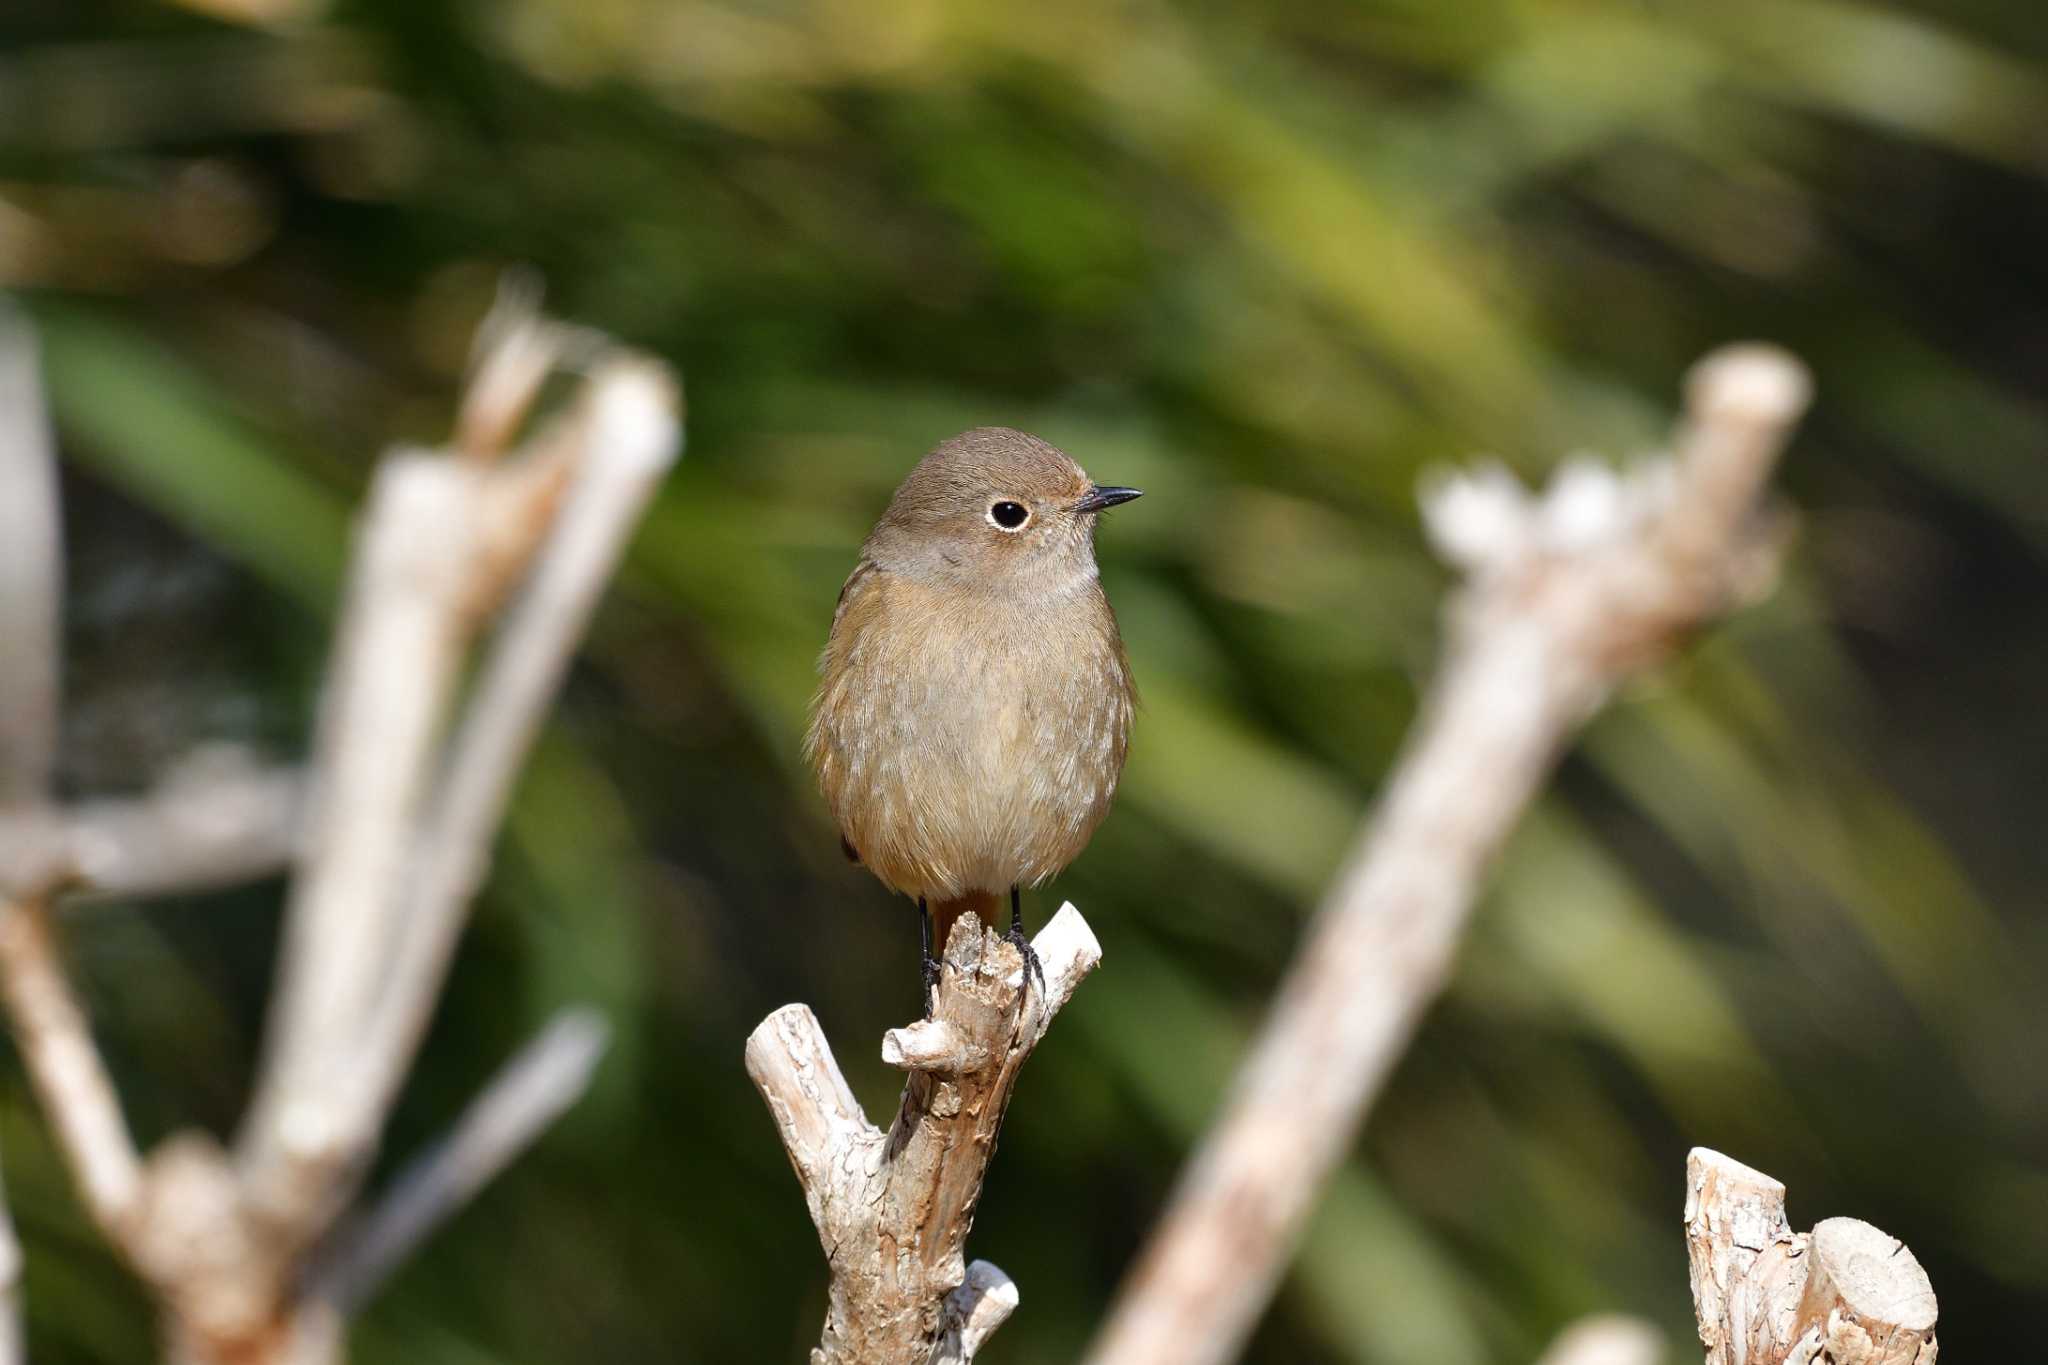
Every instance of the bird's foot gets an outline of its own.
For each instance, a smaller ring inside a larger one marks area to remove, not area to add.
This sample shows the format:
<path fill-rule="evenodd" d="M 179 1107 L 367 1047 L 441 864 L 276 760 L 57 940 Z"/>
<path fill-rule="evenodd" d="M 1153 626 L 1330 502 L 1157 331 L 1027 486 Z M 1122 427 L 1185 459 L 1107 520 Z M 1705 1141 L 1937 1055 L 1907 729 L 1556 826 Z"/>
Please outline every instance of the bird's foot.
<path fill-rule="evenodd" d="M 935 1017 L 936 1009 L 936 993 L 941 975 L 941 964 L 936 958 L 926 955 L 921 959 L 921 972 L 923 987 L 922 994 L 925 1018 L 929 1019 Z"/>
<path fill-rule="evenodd" d="M 1005 941 L 1016 947 L 1022 957 L 1025 971 L 1024 992 L 1020 993 L 1020 1007 L 1029 990 L 1030 978 L 1035 975 L 1042 995 L 1047 991 L 1046 980 L 1041 961 L 1020 925 L 1014 925 L 1004 936 Z"/>

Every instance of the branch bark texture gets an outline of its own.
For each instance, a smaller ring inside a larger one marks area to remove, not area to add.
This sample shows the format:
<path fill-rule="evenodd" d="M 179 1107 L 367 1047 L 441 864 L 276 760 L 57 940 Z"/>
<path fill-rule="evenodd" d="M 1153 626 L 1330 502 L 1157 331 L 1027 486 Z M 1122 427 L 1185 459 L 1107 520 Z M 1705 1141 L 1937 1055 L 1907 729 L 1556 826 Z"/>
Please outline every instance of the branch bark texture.
<path fill-rule="evenodd" d="M 971 915 L 956 921 L 946 945 L 933 1016 L 885 1036 L 884 1059 L 911 1072 L 894 1122 L 887 1133 L 869 1123 L 841 1073 L 814 1014 L 803 1004 L 785 1006 L 767 1018 L 747 1040 L 746 1065 L 770 1110 L 801 1185 L 831 1268 L 828 1315 L 812 1365 L 894 1365 L 967 1362 L 1019 1302 L 1015 1284 L 988 1262 L 965 1263 L 965 1243 L 1002 1122 L 1023 1065 L 1056 1014 L 1100 959 L 1100 947 L 1077 910 L 1065 905 L 1032 942 L 1046 973 L 1046 988 L 1027 990 L 1017 949 Z"/>
<path fill-rule="evenodd" d="M 1624 678 L 1663 657 L 1673 640 L 1769 582 L 1779 539 L 1759 527 L 1756 499 L 1809 395 L 1808 375 L 1790 355 L 1755 345 L 1714 353 L 1692 371 L 1674 455 L 1624 476 L 1586 461 L 1567 464 L 1539 499 L 1498 468 L 1443 482 L 1425 494 L 1425 521 L 1441 553 L 1468 577 L 1449 607 L 1447 659 L 1401 762 L 1313 922 L 1216 1123 L 1190 1163 L 1087 1359 L 1093 1365 L 1217 1365 L 1234 1357 L 1272 1295 L 1317 1192 L 1352 1143 L 1367 1110 L 1447 979 L 1487 868 L 1568 739 Z"/>
<path fill-rule="evenodd" d="M 1936 1365 L 1938 1305 L 1930 1282 L 1909 1248 L 1871 1225 L 1851 1217 L 1823 1220 L 1809 1233 L 1793 1233 L 1786 1216 L 1784 1185 L 1717 1152 L 1698 1147 L 1689 1154 L 1684 1218 L 1694 1303 L 1706 1365 Z"/>

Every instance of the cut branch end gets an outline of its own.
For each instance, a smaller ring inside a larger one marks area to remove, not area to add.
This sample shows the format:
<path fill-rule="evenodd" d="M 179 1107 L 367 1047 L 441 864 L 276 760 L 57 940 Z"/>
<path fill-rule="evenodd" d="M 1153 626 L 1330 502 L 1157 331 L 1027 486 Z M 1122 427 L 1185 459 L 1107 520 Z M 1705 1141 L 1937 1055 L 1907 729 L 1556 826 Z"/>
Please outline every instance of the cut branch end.
<path fill-rule="evenodd" d="M 813 1013 L 803 1005 L 784 1006 L 758 1025 L 745 1047 L 748 1070 L 769 1107 L 832 1265 L 828 1317 L 813 1365 L 891 1365 L 912 1360 L 952 1365 L 970 1360 L 984 1339 L 1017 1307 L 1017 1286 L 986 1261 L 966 1265 L 963 1250 L 1002 1121 L 1022 1066 L 1059 1009 L 1100 960 L 1100 947 L 1079 912 L 1065 905 L 1033 942 L 1046 982 L 1027 981 L 1017 947 L 973 915 L 960 918 L 947 937 L 932 1017 L 889 1031 L 882 1043 L 883 1060 L 910 1072 L 898 1113 L 886 1136 L 869 1124 L 847 1086 Z"/>
<path fill-rule="evenodd" d="M 1688 1156 L 1685 1224 L 1697 1320 L 1707 1365 L 1924 1365 L 1935 1365 L 1937 1304 L 1932 1286 L 1912 1253 L 1896 1239 L 1859 1220 L 1841 1217 L 1821 1222 L 1809 1234 L 1792 1232 L 1785 1214 L 1785 1187 L 1779 1182 L 1717 1152 L 1698 1147 Z"/>

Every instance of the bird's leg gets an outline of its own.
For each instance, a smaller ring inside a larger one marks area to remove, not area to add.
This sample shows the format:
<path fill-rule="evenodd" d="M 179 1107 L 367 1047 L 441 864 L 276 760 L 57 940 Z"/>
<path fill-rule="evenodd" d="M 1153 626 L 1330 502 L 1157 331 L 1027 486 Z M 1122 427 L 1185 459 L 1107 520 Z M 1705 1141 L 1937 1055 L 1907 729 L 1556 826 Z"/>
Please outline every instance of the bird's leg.
<path fill-rule="evenodd" d="M 940 976 L 940 966 L 932 951 L 931 922 L 925 898 L 921 897 L 916 901 L 920 932 L 920 966 L 923 989 L 924 1017 L 929 1018 L 934 1014 L 936 989 Z"/>
<path fill-rule="evenodd" d="M 1042 965 L 1023 928 L 1019 887 L 1013 885 L 1010 890 L 1011 924 L 1005 939 L 1018 948 L 1025 965 L 1025 994 L 1028 994 L 1029 981 L 1032 974 L 1037 977 L 1041 993 L 1045 992 L 1046 986 Z"/>

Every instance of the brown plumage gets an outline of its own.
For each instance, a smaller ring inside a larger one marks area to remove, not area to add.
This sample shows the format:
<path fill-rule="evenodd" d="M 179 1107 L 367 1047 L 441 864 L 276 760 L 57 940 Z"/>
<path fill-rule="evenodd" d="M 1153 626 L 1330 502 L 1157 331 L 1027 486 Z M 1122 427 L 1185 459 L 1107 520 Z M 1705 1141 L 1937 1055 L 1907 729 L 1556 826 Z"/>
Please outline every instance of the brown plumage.
<path fill-rule="evenodd" d="M 1076 857 L 1106 813 L 1126 755 L 1135 691 L 1113 612 L 1097 578 L 1092 542 L 1097 512 L 1138 495 L 1134 489 L 1096 487 L 1071 458 L 1039 439 L 1003 427 L 970 430 L 938 446 L 909 473 L 866 542 L 842 591 L 824 656 L 805 748 L 848 850 L 890 888 L 929 904 L 941 944 L 953 918 L 971 909 L 993 920 L 1003 893 L 1040 884 Z"/>

